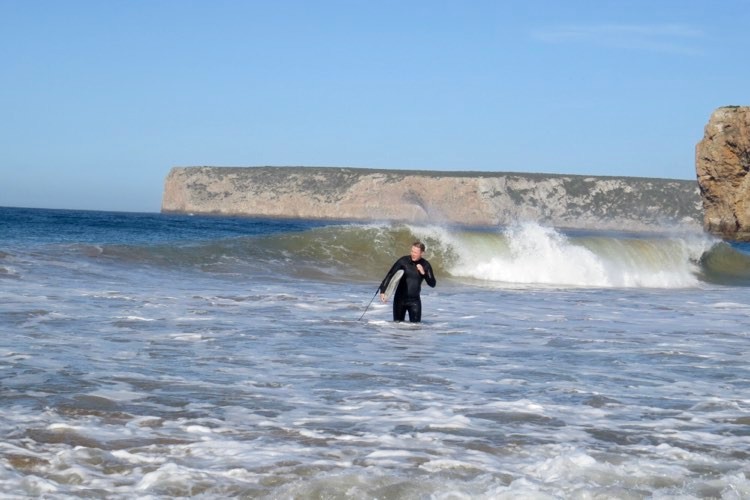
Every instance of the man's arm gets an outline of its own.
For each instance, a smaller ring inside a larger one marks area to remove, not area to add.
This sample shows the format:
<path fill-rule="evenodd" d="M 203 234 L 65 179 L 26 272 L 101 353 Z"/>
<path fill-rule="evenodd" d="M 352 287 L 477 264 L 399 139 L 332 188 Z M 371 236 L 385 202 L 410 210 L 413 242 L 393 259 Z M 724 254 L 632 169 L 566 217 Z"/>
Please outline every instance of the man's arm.
<path fill-rule="evenodd" d="M 433 271 L 429 262 L 425 261 L 423 263 L 424 274 L 423 275 L 426 283 L 431 287 L 436 287 L 436 280 Z"/>
<path fill-rule="evenodd" d="M 382 295 L 385 291 L 392 277 L 395 274 L 397 270 L 401 268 L 401 259 L 398 259 L 392 266 L 381 283 L 379 288 Z"/>

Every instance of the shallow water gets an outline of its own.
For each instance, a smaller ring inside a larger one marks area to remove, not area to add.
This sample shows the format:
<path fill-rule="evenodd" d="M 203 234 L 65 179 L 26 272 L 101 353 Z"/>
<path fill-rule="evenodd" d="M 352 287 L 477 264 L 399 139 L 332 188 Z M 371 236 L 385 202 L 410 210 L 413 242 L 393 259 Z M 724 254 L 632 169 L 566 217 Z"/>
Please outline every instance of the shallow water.
<path fill-rule="evenodd" d="M 176 496 L 290 498 L 741 498 L 750 497 L 750 288 L 706 282 L 695 259 L 668 265 L 685 276 L 668 287 L 518 283 L 461 274 L 456 241 L 468 239 L 451 229 L 290 225 L 269 221 L 207 221 L 134 214 L 66 214 L 85 237 L 68 235 L 57 216 L 44 212 L 56 229 L 54 240 L 27 220 L 30 231 L 3 232 L 0 285 L 0 433 L 0 491 L 7 496 L 123 498 Z M 438 288 L 423 290 L 424 323 L 417 325 L 390 323 L 390 306 L 374 302 L 358 322 L 397 248 L 362 263 L 351 234 L 428 240 L 428 256 L 438 271 Z M 574 252 L 584 244 L 543 228 L 527 230 L 552 239 L 534 247 Z M 91 232 L 92 219 L 119 222 L 99 233 Z M 629 235 L 600 245 L 634 245 Z M 493 258 L 511 258 L 498 249 Z"/>

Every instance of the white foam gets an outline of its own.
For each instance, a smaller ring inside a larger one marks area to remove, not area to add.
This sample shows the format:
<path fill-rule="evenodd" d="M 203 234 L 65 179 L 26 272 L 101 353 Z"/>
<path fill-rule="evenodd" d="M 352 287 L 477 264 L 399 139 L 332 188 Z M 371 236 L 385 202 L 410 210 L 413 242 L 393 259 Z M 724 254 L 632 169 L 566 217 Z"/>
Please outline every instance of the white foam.
<path fill-rule="evenodd" d="M 126 402 L 135 401 L 148 396 L 145 393 L 137 392 L 123 388 L 121 389 L 100 389 L 90 392 L 89 395 L 104 398 L 113 401 Z"/>
<path fill-rule="evenodd" d="M 183 428 L 187 433 L 194 434 L 212 434 L 214 431 L 210 428 L 205 426 L 197 425 L 188 425 Z"/>
<path fill-rule="evenodd" d="M 153 318 L 149 318 L 138 316 L 128 315 L 130 316 L 116 316 L 115 319 L 121 319 L 129 321 L 139 321 L 150 322 L 155 321 L 157 320 Z"/>
<path fill-rule="evenodd" d="M 746 310 L 750 309 L 750 304 L 745 304 L 733 302 L 720 302 L 712 304 L 712 307 L 719 309 Z"/>
<path fill-rule="evenodd" d="M 159 464 L 164 463 L 167 457 L 163 456 L 158 456 L 141 453 L 133 453 L 126 450 L 114 450 L 110 453 L 117 458 L 126 461 L 127 463 L 140 465 L 147 464 Z"/>
<path fill-rule="evenodd" d="M 470 461 L 453 458 L 436 458 L 428 461 L 420 465 L 419 468 L 433 473 L 460 469 L 469 470 L 488 470 L 485 466 Z"/>
<path fill-rule="evenodd" d="M 184 341 L 198 341 L 203 340 L 203 335 L 199 334 L 181 333 L 176 334 L 170 334 L 170 337 L 175 340 Z"/>
<path fill-rule="evenodd" d="M 582 239 L 574 240 L 551 228 L 534 223 L 525 223 L 508 227 L 503 233 L 480 235 L 465 235 L 443 232 L 439 239 L 457 255 L 457 261 L 449 267 L 451 275 L 501 283 L 596 287 L 635 287 L 680 288 L 698 286 L 696 261 L 712 242 L 705 239 L 687 238 L 643 240 L 588 239 L 585 247 Z"/>
<path fill-rule="evenodd" d="M 157 488 L 161 490 L 173 488 L 177 491 L 189 491 L 192 483 L 195 479 L 189 470 L 172 463 L 166 463 L 156 470 L 145 474 L 136 486 L 136 490 L 145 491 Z"/>
<path fill-rule="evenodd" d="M 413 453 L 409 452 L 405 450 L 379 450 L 371 452 L 366 456 L 369 458 L 380 458 L 387 457 L 389 458 L 400 457 L 400 458 L 413 456 Z"/>
<path fill-rule="evenodd" d="M 52 431 L 75 431 L 79 429 L 81 427 L 76 426 L 72 426 L 68 424 L 62 423 L 52 423 L 54 424 L 50 424 L 47 428 Z"/>
<path fill-rule="evenodd" d="M 47 494 L 52 494 L 59 491 L 57 484 L 45 479 L 32 475 L 24 477 L 20 482 L 21 490 L 28 495 L 37 496 L 41 496 Z"/>

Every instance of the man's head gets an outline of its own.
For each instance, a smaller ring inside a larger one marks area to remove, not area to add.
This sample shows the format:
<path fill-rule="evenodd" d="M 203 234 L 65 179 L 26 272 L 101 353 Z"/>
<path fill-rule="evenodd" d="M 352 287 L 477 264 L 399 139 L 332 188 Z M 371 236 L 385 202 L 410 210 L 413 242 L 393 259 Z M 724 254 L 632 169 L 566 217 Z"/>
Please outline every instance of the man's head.
<path fill-rule="evenodd" d="M 419 241 L 415 241 L 412 245 L 410 254 L 412 261 L 416 261 L 420 259 L 425 250 L 425 245 Z"/>

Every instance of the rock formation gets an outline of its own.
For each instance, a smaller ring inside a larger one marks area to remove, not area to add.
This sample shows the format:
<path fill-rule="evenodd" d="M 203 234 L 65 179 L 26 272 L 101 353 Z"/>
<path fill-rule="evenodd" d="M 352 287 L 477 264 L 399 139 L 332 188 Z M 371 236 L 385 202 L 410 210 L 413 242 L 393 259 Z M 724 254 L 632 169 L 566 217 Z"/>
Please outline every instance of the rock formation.
<path fill-rule="evenodd" d="M 302 167 L 250 167 L 246 168 L 188 167 L 171 169 L 166 180 L 161 211 L 169 213 L 213 214 L 270 217 L 372 221 L 385 220 L 483 225 L 502 225 L 531 220 L 561 228 L 610 229 L 639 231 L 674 226 L 699 228 L 701 216 L 698 185 L 693 181 L 640 178 L 481 172 L 451 172 Z"/>
<path fill-rule="evenodd" d="M 750 169 L 750 107 L 731 106 L 719 108 L 712 114 L 705 128 L 704 137 L 696 146 L 696 172 L 701 193 L 704 212 L 704 230 L 723 238 L 741 241 L 750 241 L 750 177 L 747 173 Z"/>

